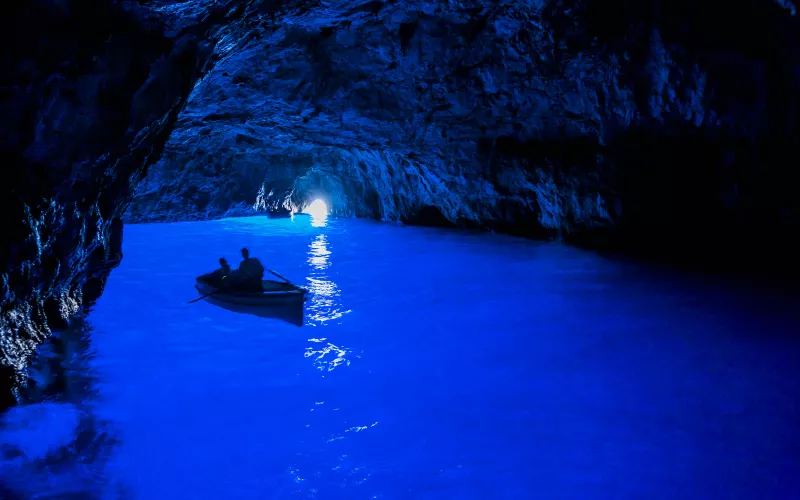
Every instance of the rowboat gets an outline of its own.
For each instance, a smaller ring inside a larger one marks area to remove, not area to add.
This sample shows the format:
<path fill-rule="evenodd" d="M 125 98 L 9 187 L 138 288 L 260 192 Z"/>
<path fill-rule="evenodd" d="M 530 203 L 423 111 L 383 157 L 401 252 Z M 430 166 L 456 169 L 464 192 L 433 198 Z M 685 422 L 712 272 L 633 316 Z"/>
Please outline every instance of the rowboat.
<path fill-rule="evenodd" d="M 300 287 L 291 283 L 268 280 L 262 280 L 262 292 L 253 292 L 226 290 L 215 287 L 199 276 L 195 283 L 195 287 L 205 301 L 216 306 L 235 312 L 255 315 L 260 317 L 282 319 L 298 326 L 302 325 L 304 313 L 303 309 L 307 291 Z"/>

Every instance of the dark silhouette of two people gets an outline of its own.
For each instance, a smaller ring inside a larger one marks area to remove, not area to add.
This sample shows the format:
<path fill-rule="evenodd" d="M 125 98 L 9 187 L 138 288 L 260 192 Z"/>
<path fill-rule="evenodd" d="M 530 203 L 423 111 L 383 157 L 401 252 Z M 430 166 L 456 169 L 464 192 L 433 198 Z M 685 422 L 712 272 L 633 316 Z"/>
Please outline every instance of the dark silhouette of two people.
<path fill-rule="evenodd" d="M 232 270 L 226 259 L 219 258 L 220 268 L 208 274 L 205 278 L 208 283 L 217 288 L 223 288 L 235 291 L 250 292 L 262 292 L 263 288 L 262 283 L 265 270 L 262 264 L 257 258 L 251 257 L 247 248 L 242 248 L 241 253 L 243 259 L 236 270 Z"/>

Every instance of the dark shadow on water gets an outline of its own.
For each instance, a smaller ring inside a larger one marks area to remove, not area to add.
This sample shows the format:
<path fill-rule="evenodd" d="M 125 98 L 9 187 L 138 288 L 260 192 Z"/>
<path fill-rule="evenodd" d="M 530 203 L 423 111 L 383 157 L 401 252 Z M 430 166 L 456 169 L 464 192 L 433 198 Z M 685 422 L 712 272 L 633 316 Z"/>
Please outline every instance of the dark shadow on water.
<path fill-rule="evenodd" d="M 90 500 L 103 498 L 122 499 L 132 498 L 129 487 L 109 479 L 106 469 L 115 447 L 119 441 L 110 423 L 94 414 L 92 402 L 97 398 L 96 382 L 90 364 L 93 354 L 91 346 L 91 325 L 84 319 L 77 319 L 68 329 L 54 334 L 49 341 L 41 346 L 27 372 L 26 386 L 20 390 L 20 403 L 0 416 L 0 499 L 28 499 L 33 498 Z"/>
<path fill-rule="evenodd" d="M 205 300 L 209 303 L 226 310 L 233 312 L 250 315 L 266 319 L 275 319 L 283 321 L 299 327 L 303 326 L 304 320 L 304 303 L 298 300 L 286 305 L 264 306 L 255 307 L 233 304 L 214 300 L 214 297 L 207 297 Z"/>

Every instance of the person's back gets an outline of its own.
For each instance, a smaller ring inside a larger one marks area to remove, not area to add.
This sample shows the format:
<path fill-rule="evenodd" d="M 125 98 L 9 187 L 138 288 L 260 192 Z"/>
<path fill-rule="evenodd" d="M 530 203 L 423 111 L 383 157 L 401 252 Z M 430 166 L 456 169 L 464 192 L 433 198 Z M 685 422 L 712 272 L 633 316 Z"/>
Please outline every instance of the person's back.
<path fill-rule="evenodd" d="M 243 259 L 237 271 L 237 275 L 244 288 L 254 291 L 262 291 L 262 282 L 265 269 L 258 259 L 249 256 L 249 251 L 244 247 L 241 252 Z"/>
<path fill-rule="evenodd" d="M 225 258 L 219 258 L 220 268 L 205 275 L 201 276 L 201 279 L 205 281 L 212 286 L 219 288 L 226 286 L 232 271 Z"/>
<path fill-rule="evenodd" d="M 258 278 L 260 280 L 263 278 L 265 269 L 258 259 L 254 258 L 249 258 L 241 261 L 238 271 L 243 276 Z"/>

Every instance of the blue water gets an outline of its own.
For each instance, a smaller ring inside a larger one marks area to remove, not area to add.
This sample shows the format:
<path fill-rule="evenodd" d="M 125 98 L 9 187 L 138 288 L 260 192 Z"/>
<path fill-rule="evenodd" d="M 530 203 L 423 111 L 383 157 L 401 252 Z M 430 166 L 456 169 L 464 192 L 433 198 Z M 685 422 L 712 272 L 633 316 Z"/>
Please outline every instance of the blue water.
<path fill-rule="evenodd" d="M 0 439 L 7 442 L 0 477 L 9 492 L 80 493 L 79 498 L 181 499 L 674 499 L 800 499 L 799 317 L 792 304 L 769 291 L 653 270 L 567 247 L 490 234 L 416 228 L 352 220 L 319 222 L 300 216 L 294 220 L 235 219 L 212 222 L 126 226 L 123 259 L 77 340 L 64 340 L 70 365 L 60 394 L 10 411 L 4 418 Z M 202 301 L 194 304 L 193 277 L 212 269 L 220 255 L 235 263 L 244 245 L 268 267 L 311 289 L 304 326 L 229 312 Z"/>

